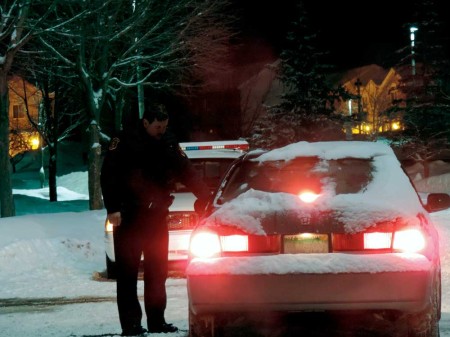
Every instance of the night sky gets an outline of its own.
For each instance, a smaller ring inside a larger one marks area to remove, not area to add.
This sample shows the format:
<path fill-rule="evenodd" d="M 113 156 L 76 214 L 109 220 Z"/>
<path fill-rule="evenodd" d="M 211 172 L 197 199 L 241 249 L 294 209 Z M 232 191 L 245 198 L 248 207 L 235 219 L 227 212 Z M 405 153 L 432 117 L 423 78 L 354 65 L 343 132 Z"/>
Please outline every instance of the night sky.
<path fill-rule="evenodd" d="M 350 68 L 373 63 L 388 67 L 395 63 L 395 51 L 410 44 L 408 27 L 407 23 L 411 22 L 413 10 L 410 0 L 379 0 L 375 2 L 361 2 L 357 3 L 348 1 L 318 0 L 303 0 L 311 20 L 319 33 L 319 41 L 323 48 L 331 53 L 330 58 L 338 68 Z M 244 20 L 243 29 L 248 39 L 261 39 L 270 44 L 277 52 L 286 34 L 287 24 L 291 19 L 294 9 L 295 0 L 234 0 L 242 10 Z"/>

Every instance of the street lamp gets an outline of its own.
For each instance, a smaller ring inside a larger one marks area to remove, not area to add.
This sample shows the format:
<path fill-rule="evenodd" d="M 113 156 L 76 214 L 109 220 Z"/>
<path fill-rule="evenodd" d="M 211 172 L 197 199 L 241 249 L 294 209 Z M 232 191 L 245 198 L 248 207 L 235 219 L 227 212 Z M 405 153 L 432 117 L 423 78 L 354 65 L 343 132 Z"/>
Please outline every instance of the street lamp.
<path fill-rule="evenodd" d="M 33 135 L 30 139 L 30 143 L 32 151 L 33 150 L 37 150 L 39 148 L 40 144 L 39 136 L 35 135 Z"/>
<path fill-rule="evenodd" d="M 141 55 L 140 51 L 136 48 L 136 55 L 137 59 L 136 64 L 136 77 L 137 81 L 138 99 L 138 106 L 139 118 L 142 119 L 143 117 L 144 112 L 145 108 L 144 101 L 144 90 L 142 82 L 142 70 L 140 65 L 141 61 L 140 59 Z M 133 0 L 132 3 L 133 13 L 135 12 L 136 8 L 136 0 Z M 137 35 L 135 38 L 135 43 L 137 43 L 138 39 Z"/>
<path fill-rule="evenodd" d="M 416 73 L 415 61 L 414 57 L 415 51 L 414 52 L 415 42 L 415 33 L 418 29 L 418 27 L 414 25 L 410 26 L 410 32 L 411 50 L 411 61 L 412 71 L 412 75 L 415 75 Z"/>

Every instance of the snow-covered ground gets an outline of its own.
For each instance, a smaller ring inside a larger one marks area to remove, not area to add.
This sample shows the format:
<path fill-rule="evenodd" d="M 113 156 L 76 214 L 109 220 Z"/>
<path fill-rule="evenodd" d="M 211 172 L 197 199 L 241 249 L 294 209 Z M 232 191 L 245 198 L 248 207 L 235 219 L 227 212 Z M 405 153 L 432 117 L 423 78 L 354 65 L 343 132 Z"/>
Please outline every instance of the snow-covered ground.
<path fill-rule="evenodd" d="M 87 172 L 76 172 L 59 178 L 58 200 L 66 204 L 62 207 L 56 203 L 49 203 L 48 198 L 48 188 L 14 189 L 15 196 L 20 196 L 16 206 L 21 214 L 26 213 L 25 209 L 35 209 L 38 204 L 40 214 L 27 214 L 14 217 L 0 218 L 0 336 L 5 337 L 34 336 L 76 336 L 121 333 L 115 298 L 115 282 L 99 281 L 98 274 L 105 270 L 105 255 L 103 237 L 104 210 L 96 211 L 60 212 L 70 208 L 72 202 L 75 209 L 81 208 L 77 201 L 87 200 Z M 168 301 L 167 320 L 179 327 L 182 331 L 172 336 L 187 336 L 187 299 L 185 279 L 172 278 L 167 280 Z M 143 296 L 143 282 L 139 280 L 138 291 Z M 76 304 L 58 306 L 54 303 L 81 302 Z M 98 298 L 92 303 L 84 304 L 93 298 Z M 33 302 L 39 304 L 30 307 Z"/>
<path fill-rule="evenodd" d="M 48 203 L 48 190 L 28 181 L 25 174 L 17 173 L 14 193 L 19 216 L 8 218 L 0 218 L 0 337 L 89 336 L 121 333 L 115 300 L 115 282 L 99 281 L 97 277 L 105 268 L 105 258 L 103 238 L 103 222 L 105 218 L 105 211 L 87 211 L 87 172 L 75 172 L 58 178 L 58 203 Z M 450 337 L 450 219 L 450 210 L 431 214 L 440 234 L 441 248 L 443 292 L 442 318 L 440 324 L 442 337 Z M 168 322 L 173 323 L 182 330 L 170 336 L 187 336 L 188 322 L 186 283 L 185 279 L 169 278 L 167 282 L 168 300 L 166 315 Z M 141 280 L 138 286 L 139 294 L 143 296 L 143 285 Z M 54 305 L 47 299 L 52 299 L 62 305 Z M 63 305 L 72 300 L 77 303 Z M 29 306 L 34 303 L 39 305 Z"/>

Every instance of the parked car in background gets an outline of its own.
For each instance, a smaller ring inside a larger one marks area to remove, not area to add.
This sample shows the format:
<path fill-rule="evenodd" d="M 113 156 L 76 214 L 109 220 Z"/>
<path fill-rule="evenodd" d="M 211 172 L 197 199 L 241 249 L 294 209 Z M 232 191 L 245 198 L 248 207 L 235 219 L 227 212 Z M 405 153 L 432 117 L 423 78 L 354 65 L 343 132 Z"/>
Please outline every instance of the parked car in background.
<path fill-rule="evenodd" d="M 343 327 L 354 321 L 361 323 L 364 329 L 382 329 L 390 336 L 439 337 L 439 322 L 441 311 L 441 272 L 437 232 L 430 219 L 428 212 L 450 206 L 450 200 L 442 195 L 430 195 L 425 208 L 391 148 L 384 143 L 350 141 L 312 143 L 300 142 L 270 151 L 251 151 L 235 162 L 224 177 L 205 216 L 191 234 L 190 258 L 186 271 L 189 306 L 190 337 L 217 336 L 227 329 L 249 327 L 260 329 L 277 318 L 277 334 L 271 331 L 270 336 L 284 336 L 289 325 L 286 320 L 294 314 L 299 317 L 319 312 L 323 315 L 352 315 L 361 319 L 346 319 Z"/>
<path fill-rule="evenodd" d="M 240 156 L 249 149 L 249 144 L 244 140 L 231 140 L 227 141 L 192 142 L 180 143 L 182 149 L 190 159 L 193 164 L 201 174 L 205 182 L 210 188 L 212 193 L 217 188 L 223 175 L 234 160 Z M 198 221 L 198 215 L 194 209 L 194 203 L 196 198 L 182 183 L 176 183 L 173 192 L 174 200 L 169 209 L 169 217 L 168 221 L 169 233 L 169 267 L 175 269 L 184 269 L 188 256 L 189 238 L 192 230 Z M 113 236 L 113 226 L 106 221 L 105 226 L 106 275 L 109 278 L 115 279 L 116 275 Z"/>

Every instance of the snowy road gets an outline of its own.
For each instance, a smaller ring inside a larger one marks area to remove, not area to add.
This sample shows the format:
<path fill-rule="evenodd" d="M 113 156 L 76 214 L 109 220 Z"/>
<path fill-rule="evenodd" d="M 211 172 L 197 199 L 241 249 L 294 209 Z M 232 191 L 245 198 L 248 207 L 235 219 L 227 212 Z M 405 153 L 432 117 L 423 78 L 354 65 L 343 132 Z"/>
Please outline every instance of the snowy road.
<path fill-rule="evenodd" d="M 77 304 L 84 304 L 104 302 L 115 302 L 117 298 L 113 297 L 93 297 L 89 297 L 69 298 L 62 297 L 58 298 L 31 298 L 19 299 L 15 298 L 11 299 L 0 299 L 0 314 L 15 313 L 21 312 L 22 313 L 30 313 L 34 312 L 50 310 L 55 307 L 66 305 Z"/>
<path fill-rule="evenodd" d="M 51 336 L 58 337 L 114 336 L 120 334 L 120 327 L 118 319 L 115 296 L 83 296 L 72 298 L 61 297 L 51 298 L 20 298 L 0 299 L 0 337 L 47 337 Z M 173 337 L 184 337 L 188 336 L 187 325 L 187 301 L 180 297 L 179 293 L 185 293 L 185 283 L 177 279 L 174 284 L 168 287 L 169 305 L 172 309 L 167 316 L 168 321 L 173 322 L 180 328 L 180 332 L 169 335 Z M 114 283 L 100 282 L 107 287 Z M 152 336 L 170 336 L 165 334 L 152 334 Z M 141 305 L 143 306 L 142 297 L 140 295 Z"/>
<path fill-rule="evenodd" d="M 60 298 L 50 299 L 41 299 L 1 300 L 0 305 L 0 325 L 2 329 L 1 336 L 16 336 L 14 337 L 29 336 L 80 337 L 96 337 L 119 336 L 120 330 L 117 325 L 116 308 L 115 298 L 91 298 L 64 299 Z M 343 331 L 330 333 L 330 327 L 324 326 L 322 321 L 322 326 L 314 330 L 313 334 L 292 334 L 288 336 L 343 337 L 394 337 L 384 331 L 373 333 L 360 330 L 356 331 Z M 450 337 L 450 314 L 444 314 L 441 323 L 441 337 Z M 160 334 L 160 336 L 175 337 L 188 337 L 188 331 L 186 326 L 180 326 L 181 330 L 177 333 L 168 335 Z M 232 336 L 247 337 L 253 336 L 248 334 L 240 334 Z M 309 321 L 310 325 L 319 323 Z M 149 334 L 149 336 L 158 336 L 158 334 Z M 268 336 L 276 336 L 271 334 Z"/>

